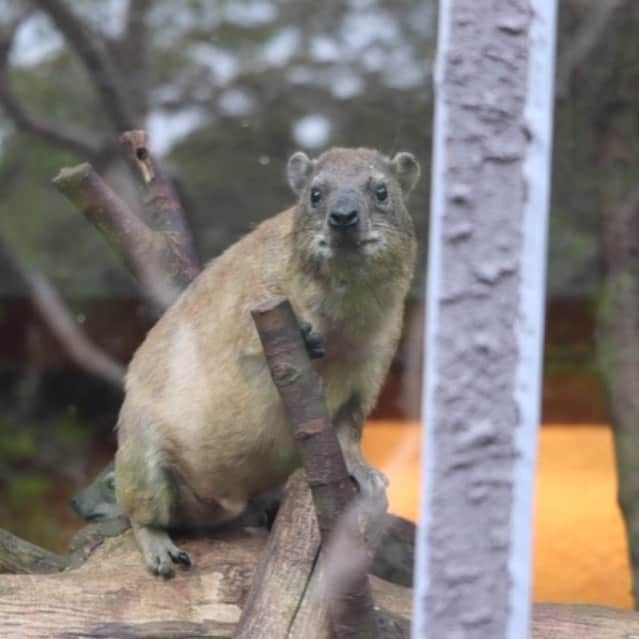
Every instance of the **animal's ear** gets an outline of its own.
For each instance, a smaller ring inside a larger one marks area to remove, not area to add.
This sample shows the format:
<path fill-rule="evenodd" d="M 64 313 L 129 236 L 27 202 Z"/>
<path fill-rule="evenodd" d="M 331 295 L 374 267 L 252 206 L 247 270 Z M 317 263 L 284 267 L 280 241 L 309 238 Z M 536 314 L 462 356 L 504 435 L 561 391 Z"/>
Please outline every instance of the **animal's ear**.
<path fill-rule="evenodd" d="M 420 166 L 413 154 L 406 152 L 400 152 L 395 155 L 391 161 L 392 170 L 400 185 L 405 196 L 409 194 L 416 184 L 420 175 Z"/>
<path fill-rule="evenodd" d="M 295 194 L 300 195 L 306 186 L 311 175 L 315 164 L 305 153 L 299 151 L 292 155 L 288 161 L 287 172 L 288 182 Z"/>

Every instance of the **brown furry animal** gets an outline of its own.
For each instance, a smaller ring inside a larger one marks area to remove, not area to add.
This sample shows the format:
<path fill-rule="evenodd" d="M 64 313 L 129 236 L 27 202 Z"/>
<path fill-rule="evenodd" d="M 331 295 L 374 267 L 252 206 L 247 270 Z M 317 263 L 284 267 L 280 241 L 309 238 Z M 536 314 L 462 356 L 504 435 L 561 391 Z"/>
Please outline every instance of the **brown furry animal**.
<path fill-rule="evenodd" d="M 300 320 L 308 322 L 324 337 L 325 356 L 316 363 L 325 381 L 327 403 L 350 471 L 363 493 L 380 493 L 386 485 L 384 476 L 366 464 L 360 448 L 362 425 L 374 404 L 396 348 L 401 331 L 404 302 L 414 270 L 416 244 L 412 220 L 404 202 L 419 177 L 419 165 L 410 153 L 398 153 L 392 160 L 373 150 L 333 148 L 314 161 L 299 151 L 288 162 L 288 179 L 299 200 L 297 205 L 264 222 L 209 265 L 156 324 L 133 358 L 126 379 L 126 396 L 119 418 L 119 447 L 116 458 L 116 488 L 118 501 L 129 517 L 148 570 L 167 577 L 174 573 L 172 563 L 190 564 L 188 555 L 174 545 L 166 530 L 176 526 L 210 526 L 239 517 L 251 497 L 281 484 L 300 463 L 279 396 L 269 373 L 249 310 L 258 303 L 274 296 L 287 296 Z"/>

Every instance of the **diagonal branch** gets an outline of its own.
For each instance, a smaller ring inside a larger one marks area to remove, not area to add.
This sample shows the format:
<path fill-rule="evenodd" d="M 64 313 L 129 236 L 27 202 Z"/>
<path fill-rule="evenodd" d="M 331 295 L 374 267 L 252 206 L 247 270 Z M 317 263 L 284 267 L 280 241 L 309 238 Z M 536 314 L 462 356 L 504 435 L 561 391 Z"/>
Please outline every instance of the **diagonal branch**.
<path fill-rule="evenodd" d="M 164 309 L 176 298 L 181 288 L 166 280 L 161 266 L 168 248 L 131 210 L 128 206 L 102 179 L 87 162 L 74 167 L 62 169 L 53 180 L 53 184 L 64 195 L 100 230 L 116 253 L 124 258 L 129 269 L 142 285 L 143 291 L 156 307 Z"/>
<path fill-rule="evenodd" d="M 271 375 L 281 397 L 302 462 L 315 507 L 318 526 L 326 560 L 321 563 L 330 587 L 327 592 L 329 613 L 336 636 L 340 639 L 373 639 L 379 636 L 374 605 L 367 573 L 369 560 L 365 543 L 359 531 L 358 518 L 364 514 L 362 510 L 352 508 L 356 493 L 327 410 L 322 379 L 309 359 L 294 312 L 287 299 L 275 298 L 254 307 L 251 312 Z"/>
<path fill-rule="evenodd" d="M 9 54 L 16 31 L 22 21 L 29 16 L 26 12 L 7 23 L 3 24 L 0 30 L 0 103 L 8 115 L 19 128 L 27 132 L 38 136 L 53 144 L 68 149 L 85 156 L 93 157 L 100 152 L 100 146 L 89 141 L 91 136 L 86 132 L 51 121 L 43 116 L 37 115 L 25 108 L 11 91 L 9 79 L 8 62 Z"/>
<path fill-rule="evenodd" d="M 616 11 L 626 4 L 626 0 L 606 0 L 602 2 L 594 2 L 590 13 L 580 26 L 577 32 L 558 59 L 556 77 L 556 88 L 555 92 L 558 98 L 566 97 L 572 77 L 578 67 L 586 61 L 602 40 L 612 20 Z"/>
<path fill-rule="evenodd" d="M 76 15 L 63 0 L 35 0 L 36 4 L 49 15 L 57 27 L 77 54 L 84 65 L 100 96 L 103 104 L 116 130 L 128 130 L 136 127 L 136 118 L 128 99 L 121 85 L 116 71 L 111 60 L 107 54 L 101 40 L 96 33 L 91 33 L 83 22 Z"/>
<path fill-rule="evenodd" d="M 62 169 L 53 180 L 54 185 L 100 230 L 117 253 L 123 256 L 130 270 L 141 284 L 144 293 L 158 310 L 163 310 L 173 303 L 179 294 L 197 273 L 200 268 L 186 255 L 179 252 L 179 244 L 173 241 L 173 232 L 155 231 L 133 213 L 129 207 L 100 177 L 89 164 L 85 163 L 74 167 Z"/>
<path fill-rule="evenodd" d="M 38 313 L 69 356 L 78 367 L 106 381 L 119 389 L 123 388 L 125 368 L 92 341 L 77 322 L 60 295 L 50 282 L 42 275 L 25 267 L 4 242 L 0 241 L 0 255 L 28 291 L 30 298 Z"/>

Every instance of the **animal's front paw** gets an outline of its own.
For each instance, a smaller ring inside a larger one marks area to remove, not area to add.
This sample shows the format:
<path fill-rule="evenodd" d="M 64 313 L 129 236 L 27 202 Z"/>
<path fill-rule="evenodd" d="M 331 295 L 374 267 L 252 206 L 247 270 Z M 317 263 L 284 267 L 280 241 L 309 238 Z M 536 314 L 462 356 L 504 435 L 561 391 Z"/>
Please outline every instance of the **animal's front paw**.
<path fill-rule="evenodd" d="M 304 321 L 299 322 L 300 328 L 307 352 L 311 359 L 318 359 L 323 357 L 325 353 L 323 337 L 320 334 L 313 332 L 312 325 Z"/>

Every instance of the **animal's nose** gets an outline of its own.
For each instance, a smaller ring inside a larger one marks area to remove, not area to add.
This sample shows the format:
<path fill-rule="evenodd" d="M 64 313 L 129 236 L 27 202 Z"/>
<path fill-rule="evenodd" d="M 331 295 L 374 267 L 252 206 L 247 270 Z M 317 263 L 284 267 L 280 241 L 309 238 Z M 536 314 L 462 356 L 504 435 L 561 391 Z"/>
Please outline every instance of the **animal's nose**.
<path fill-rule="evenodd" d="M 346 228 L 354 225 L 359 222 L 359 215 L 358 210 L 339 208 L 332 211 L 329 216 L 329 224 L 335 228 Z"/>

